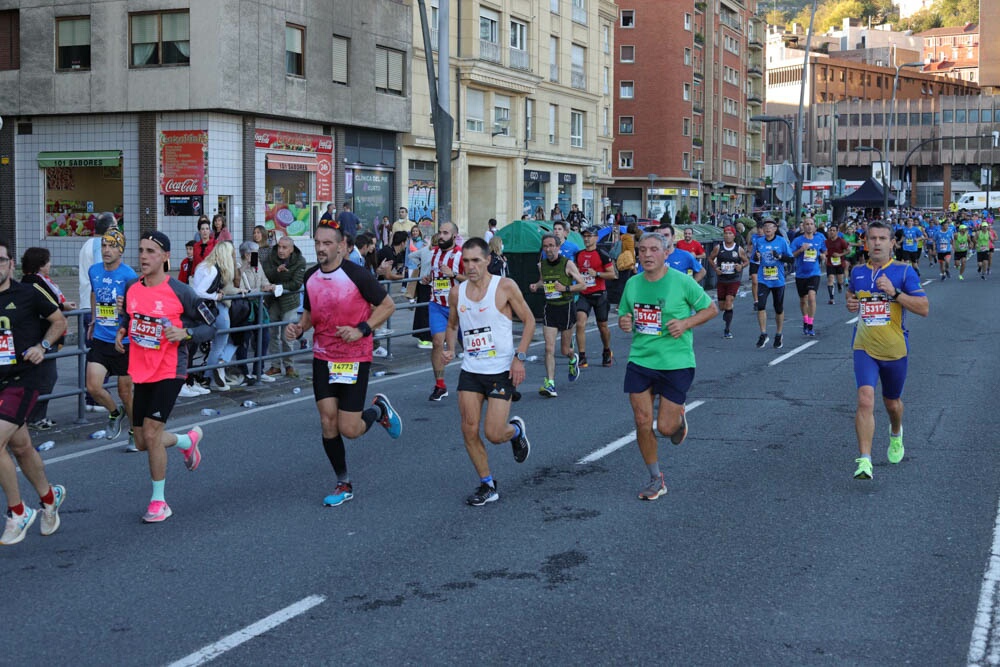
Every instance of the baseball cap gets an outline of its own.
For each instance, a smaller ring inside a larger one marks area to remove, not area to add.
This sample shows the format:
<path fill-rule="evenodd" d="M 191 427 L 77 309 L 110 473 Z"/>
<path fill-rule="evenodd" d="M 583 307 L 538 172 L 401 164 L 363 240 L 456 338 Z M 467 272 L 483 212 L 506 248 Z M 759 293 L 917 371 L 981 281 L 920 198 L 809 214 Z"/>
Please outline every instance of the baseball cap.
<path fill-rule="evenodd" d="M 588 235 L 597 235 L 598 231 L 596 227 L 590 226 L 584 228 L 580 233 L 585 236 Z"/>
<path fill-rule="evenodd" d="M 145 233 L 141 237 L 142 240 L 149 240 L 155 242 L 164 251 L 170 251 L 170 240 L 168 236 L 159 231 L 153 231 Z"/>

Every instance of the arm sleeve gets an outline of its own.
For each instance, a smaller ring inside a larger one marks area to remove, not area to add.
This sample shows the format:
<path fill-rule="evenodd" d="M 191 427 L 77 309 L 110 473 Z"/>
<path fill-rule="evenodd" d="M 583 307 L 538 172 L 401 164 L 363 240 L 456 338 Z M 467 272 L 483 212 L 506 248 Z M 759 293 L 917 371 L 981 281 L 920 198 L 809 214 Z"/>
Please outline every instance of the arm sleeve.
<path fill-rule="evenodd" d="M 183 307 L 182 319 L 183 327 L 191 329 L 193 342 L 199 343 L 211 340 L 216 334 L 215 326 L 206 324 L 197 310 L 201 300 L 190 287 L 170 277 L 169 284 Z"/>

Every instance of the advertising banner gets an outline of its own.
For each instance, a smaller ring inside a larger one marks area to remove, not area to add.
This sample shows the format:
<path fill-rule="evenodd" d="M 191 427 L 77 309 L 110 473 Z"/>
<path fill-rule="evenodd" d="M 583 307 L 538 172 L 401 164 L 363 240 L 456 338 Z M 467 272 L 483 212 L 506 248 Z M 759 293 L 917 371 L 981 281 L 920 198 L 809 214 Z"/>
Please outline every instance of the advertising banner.
<path fill-rule="evenodd" d="M 257 128 L 255 132 L 255 148 L 324 154 L 333 154 L 333 137 L 327 136 Z"/>
<path fill-rule="evenodd" d="M 160 136 L 160 191 L 162 195 L 183 196 L 205 195 L 207 190 L 208 156 L 208 133 L 204 130 L 182 130 L 180 131 L 161 131 Z"/>

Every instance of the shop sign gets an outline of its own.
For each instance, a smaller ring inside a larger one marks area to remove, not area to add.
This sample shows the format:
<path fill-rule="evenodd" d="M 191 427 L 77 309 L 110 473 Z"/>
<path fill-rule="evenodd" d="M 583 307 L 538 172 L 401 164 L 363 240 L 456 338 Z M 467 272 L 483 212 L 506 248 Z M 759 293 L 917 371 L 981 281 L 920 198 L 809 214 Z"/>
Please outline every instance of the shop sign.
<path fill-rule="evenodd" d="M 332 154 L 318 154 L 317 159 L 316 182 L 316 200 L 322 202 L 330 202 L 334 200 L 333 185 L 333 171 Z"/>
<path fill-rule="evenodd" d="M 207 192 L 208 134 L 206 130 L 184 130 L 180 131 L 161 131 L 160 136 L 161 157 L 160 164 L 160 190 L 162 195 L 188 196 L 203 195 Z"/>
<path fill-rule="evenodd" d="M 255 132 L 255 148 L 311 153 L 333 154 L 333 138 L 329 136 L 263 129 L 257 128 Z"/>
<path fill-rule="evenodd" d="M 558 175 L 558 179 L 559 184 L 567 185 L 568 184 L 575 184 L 577 181 L 577 175 L 574 173 L 566 173 L 560 172 Z"/>
<path fill-rule="evenodd" d="M 550 172 L 534 170 L 524 170 L 524 175 L 523 177 L 525 182 L 550 182 Z"/>

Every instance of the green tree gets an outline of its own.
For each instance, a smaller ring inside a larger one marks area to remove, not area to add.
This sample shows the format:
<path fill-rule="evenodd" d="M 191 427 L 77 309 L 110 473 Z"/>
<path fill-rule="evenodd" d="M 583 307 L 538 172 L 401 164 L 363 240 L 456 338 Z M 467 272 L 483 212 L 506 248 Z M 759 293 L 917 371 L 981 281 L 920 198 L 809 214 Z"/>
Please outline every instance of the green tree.
<path fill-rule="evenodd" d="M 765 19 L 768 25 L 780 26 L 783 27 L 787 25 L 788 17 L 786 13 L 780 10 L 773 9 L 767 12 Z"/>
<path fill-rule="evenodd" d="M 937 0 L 933 5 L 932 9 L 941 15 L 944 26 L 959 26 L 968 23 L 978 23 L 979 19 L 979 0 Z"/>
<path fill-rule="evenodd" d="M 916 33 L 935 28 L 943 27 L 942 16 L 933 8 L 922 10 L 901 21 L 897 27 L 901 30 L 911 30 Z"/>

